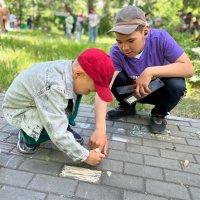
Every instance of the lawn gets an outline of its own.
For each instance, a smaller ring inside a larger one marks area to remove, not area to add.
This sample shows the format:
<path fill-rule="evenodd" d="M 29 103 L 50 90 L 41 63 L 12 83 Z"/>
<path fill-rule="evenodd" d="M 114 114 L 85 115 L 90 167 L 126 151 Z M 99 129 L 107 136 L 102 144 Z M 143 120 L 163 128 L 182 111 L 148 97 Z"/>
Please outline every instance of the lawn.
<path fill-rule="evenodd" d="M 115 39 L 111 37 L 99 37 L 96 45 L 87 43 L 87 37 L 83 35 L 83 41 L 80 43 L 73 40 L 69 41 L 65 38 L 63 34 L 59 32 L 53 33 L 47 33 L 39 31 L 30 31 L 27 30 L 23 31 L 13 31 L 6 34 L 0 34 L 0 72 L 1 76 L 0 81 L 0 92 L 5 91 L 9 86 L 12 81 L 17 75 L 18 73 L 27 68 L 34 63 L 47 61 L 51 60 L 68 59 L 72 59 L 76 58 L 79 53 L 85 49 L 91 47 L 95 47 L 100 48 L 107 52 L 115 41 Z M 173 111 L 172 114 L 174 115 L 183 117 L 200 118 L 200 97 L 199 86 L 192 84 L 187 81 L 188 94 L 178 105 Z M 83 103 L 94 104 L 94 93 L 83 97 Z M 141 111 L 149 111 L 153 107 L 149 105 L 144 105 L 138 104 L 137 109 Z M 108 105 L 112 107 L 117 105 L 117 101 L 114 101 Z M 194 63 L 199 62 L 192 57 Z M 185 47 L 184 49 L 189 47 L 184 42 Z"/>

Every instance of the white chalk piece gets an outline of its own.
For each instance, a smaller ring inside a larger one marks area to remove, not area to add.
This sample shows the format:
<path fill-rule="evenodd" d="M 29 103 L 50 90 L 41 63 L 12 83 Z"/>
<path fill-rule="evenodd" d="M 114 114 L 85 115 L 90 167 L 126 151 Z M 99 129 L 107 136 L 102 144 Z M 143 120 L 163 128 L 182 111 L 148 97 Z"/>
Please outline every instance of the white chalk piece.
<path fill-rule="evenodd" d="M 96 148 L 95 151 L 96 153 L 100 153 L 100 149 L 98 148 Z"/>
<path fill-rule="evenodd" d="M 106 172 L 109 177 L 113 174 L 112 173 L 111 171 L 108 171 Z"/>
<path fill-rule="evenodd" d="M 184 160 L 183 165 L 184 167 L 188 167 L 189 165 L 189 160 Z"/>
<path fill-rule="evenodd" d="M 96 170 L 92 170 L 84 168 L 71 166 L 65 165 L 63 168 L 63 169 L 60 174 L 61 177 L 68 177 L 83 181 L 89 182 L 92 183 L 97 183 L 99 180 L 101 176 L 102 172 L 103 171 Z"/>

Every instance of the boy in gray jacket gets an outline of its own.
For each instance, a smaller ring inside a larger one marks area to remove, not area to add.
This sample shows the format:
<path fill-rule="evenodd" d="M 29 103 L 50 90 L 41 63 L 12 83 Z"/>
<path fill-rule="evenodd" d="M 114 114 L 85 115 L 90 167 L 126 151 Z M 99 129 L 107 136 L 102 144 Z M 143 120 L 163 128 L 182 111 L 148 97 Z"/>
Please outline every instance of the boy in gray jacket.
<path fill-rule="evenodd" d="M 82 146 L 83 140 L 81 136 L 73 131 L 69 126 L 69 120 L 72 115 L 77 112 L 78 106 L 80 102 L 80 95 L 84 94 L 88 94 L 93 91 L 96 91 L 98 95 L 102 100 L 107 102 L 112 101 L 112 96 L 109 85 L 114 72 L 114 67 L 110 58 L 106 53 L 99 49 L 94 48 L 90 48 L 81 53 L 75 61 L 68 60 L 60 60 L 41 63 L 32 65 L 30 68 L 20 73 L 13 82 L 6 92 L 3 104 L 3 112 L 6 119 L 10 124 L 19 128 L 20 128 L 18 136 L 19 140 L 17 145 L 18 149 L 21 153 L 34 153 L 37 145 L 50 139 L 58 148 L 69 156 L 72 160 L 77 161 L 85 162 L 91 165 L 98 165 L 105 156 L 100 151 L 94 150 L 89 151 Z"/>

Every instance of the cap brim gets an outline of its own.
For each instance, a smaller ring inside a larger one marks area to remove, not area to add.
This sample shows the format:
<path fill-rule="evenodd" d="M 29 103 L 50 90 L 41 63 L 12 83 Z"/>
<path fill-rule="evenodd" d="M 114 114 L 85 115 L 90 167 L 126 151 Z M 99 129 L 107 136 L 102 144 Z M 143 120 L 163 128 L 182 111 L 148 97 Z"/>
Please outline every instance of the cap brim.
<path fill-rule="evenodd" d="M 108 31 L 108 33 L 113 32 L 115 32 L 123 34 L 130 34 L 134 32 L 137 28 L 139 25 L 119 25 L 121 26 L 116 26 L 112 28 L 112 29 Z"/>
<path fill-rule="evenodd" d="M 110 89 L 110 88 L 103 87 L 96 85 L 95 84 L 96 91 L 99 96 L 103 101 L 107 102 L 111 102 L 113 100 L 112 93 Z"/>

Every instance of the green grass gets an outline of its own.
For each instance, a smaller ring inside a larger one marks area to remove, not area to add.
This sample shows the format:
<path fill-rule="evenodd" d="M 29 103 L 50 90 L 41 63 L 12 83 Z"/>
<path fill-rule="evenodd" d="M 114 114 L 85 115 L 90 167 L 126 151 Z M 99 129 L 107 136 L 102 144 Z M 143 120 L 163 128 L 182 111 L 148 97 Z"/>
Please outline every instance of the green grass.
<path fill-rule="evenodd" d="M 6 34 L 0 34 L 0 72 L 1 76 L 0 81 L 0 91 L 5 91 L 9 86 L 18 73 L 32 65 L 34 63 L 42 62 L 51 60 L 66 59 L 74 59 L 85 49 L 91 47 L 95 47 L 100 48 L 107 52 L 115 41 L 114 37 L 99 37 L 96 45 L 87 43 L 87 36 L 85 35 L 83 36 L 83 40 L 81 43 L 67 40 L 63 33 L 57 32 L 52 32 L 50 33 L 38 31 L 30 31 L 27 30 L 23 31 L 13 31 Z M 173 111 L 172 114 L 174 115 L 183 117 L 200 118 L 200 95 L 199 90 L 200 88 L 195 86 L 188 83 L 187 85 L 188 89 L 188 94 L 178 105 Z M 95 94 L 93 93 L 89 95 L 83 97 L 83 103 L 93 104 Z M 153 106 L 147 105 L 138 104 L 137 109 L 141 111 L 148 111 L 148 113 Z M 194 63 L 198 63 L 197 67 L 199 70 L 199 63 L 195 57 L 190 53 Z M 114 101 L 108 105 L 112 107 L 117 105 L 117 101 Z M 188 49 L 187 43 L 183 43 L 183 47 L 187 48 L 189 52 L 192 47 Z"/>

